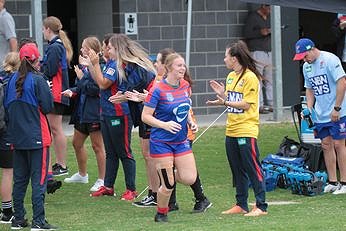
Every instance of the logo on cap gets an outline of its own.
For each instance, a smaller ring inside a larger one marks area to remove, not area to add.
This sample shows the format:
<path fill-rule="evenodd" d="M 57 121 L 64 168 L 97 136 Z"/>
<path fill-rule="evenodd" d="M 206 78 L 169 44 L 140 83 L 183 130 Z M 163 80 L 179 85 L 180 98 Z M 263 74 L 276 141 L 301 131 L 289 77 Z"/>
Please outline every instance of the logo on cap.
<path fill-rule="evenodd" d="M 311 50 L 315 45 L 312 40 L 305 38 L 301 38 L 303 39 L 298 40 L 295 46 L 296 53 L 293 59 L 294 60 L 303 60 L 306 55 L 307 51 Z"/>

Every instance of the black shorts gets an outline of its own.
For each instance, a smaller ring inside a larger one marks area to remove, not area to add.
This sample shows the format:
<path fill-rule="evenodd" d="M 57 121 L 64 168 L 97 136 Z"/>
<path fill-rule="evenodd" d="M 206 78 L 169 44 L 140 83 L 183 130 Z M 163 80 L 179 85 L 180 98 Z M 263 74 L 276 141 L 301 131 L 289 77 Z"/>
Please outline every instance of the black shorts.
<path fill-rule="evenodd" d="M 13 168 L 13 150 L 0 150 L 0 168 Z"/>
<path fill-rule="evenodd" d="M 50 113 L 58 115 L 64 115 L 65 112 L 68 108 L 69 107 L 65 105 L 60 103 L 54 102 L 54 105 L 52 111 Z"/>
<path fill-rule="evenodd" d="M 100 123 L 96 122 L 92 123 L 78 123 L 74 125 L 74 128 L 78 131 L 86 135 L 89 135 L 91 132 L 100 131 L 101 127 L 100 129 Z"/>
<path fill-rule="evenodd" d="M 141 121 L 140 120 L 139 129 L 139 137 L 140 137 L 144 139 L 148 139 L 150 138 L 151 126 L 146 124 Z"/>

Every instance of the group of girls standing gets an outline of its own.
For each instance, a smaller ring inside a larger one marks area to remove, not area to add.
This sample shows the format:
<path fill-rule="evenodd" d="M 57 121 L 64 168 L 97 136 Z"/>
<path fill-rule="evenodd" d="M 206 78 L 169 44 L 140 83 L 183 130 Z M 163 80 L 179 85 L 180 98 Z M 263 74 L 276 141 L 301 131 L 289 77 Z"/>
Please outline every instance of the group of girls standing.
<path fill-rule="evenodd" d="M 53 139 L 57 160 L 57 165 L 61 166 L 63 171 L 57 171 L 58 175 L 67 173 L 66 160 L 66 140 L 62 128 L 62 116 L 64 109 L 70 103 L 60 93 L 67 88 L 69 79 L 67 73 L 69 63 L 72 57 L 72 48 L 71 44 L 62 28 L 60 20 L 55 17 L 48 17 L 43 20 L 43 34 L 48 43 L 42 63 L 40 63 L 40 54 L 36 43 L 29 39 L 22 40 L 20 45 L 18 65 L 13 65 L 13 70 L 9 72 L 7 78 L 3 79 L 6 83 L 4 106 L 6 110 L 7 131 L 1 138 L 8 146 L 5 156 L 10 153 L 13 158 L 5 160 L 13 162 L 6 167 L 13 167 L 13 211 L 10 203 L 6 204 L 6 209 L 1 218 L 2 223 L 11 223 L 11 229 L 20 229 L 29 225 L 25 215 L 24 200 L 27 187 L 31 180 L 32 189 L 32 202 L 33 214 L 31 226 L 31 230 L 41 230 L 46 229 L 53 230 L 57 228 L 49 224 L 46 219 L 44 206 L 45 192 L 52 193 L 61 186 L 61 182 L 52 180 L 53 170 L 50 163 L 49 147 Z M 7 170 L 8 180 L 12 178 L 12 172 Z M 4 188 L 11 188 L 10 183 Z M 2 187 L 5 193 L 12 190 L 6 190 Z"/>
<path fill-rule="evenodd" d="M 10 116 L 8 124 L 10 130 L 22 131 L 20 139 L 10 132 L 11 141 L 14 145 L 14 188 L 13 192 L 14 212 L 12 227 L 24 227 L 28 225 L 23 204 L 26 188 L 31 177 L 33 192 L 32 200 L 34 212 L 32 226 L 55 228 L 46 221 L 44 211 L 44 195 L 47 185 L 47 180 L 53 175 L 63 175 L 68 174 L 66 162 L 66 140 L 62 128 L 62 116 L 72 97 L 76 97 L 76 105 L 70 121 L 74 124 L 73 144 L 78 164 L 78 172 L 65 179 L 65 183 L 88 183 L 87 164 L 87 153 L 83 143 L 90 136 L 98 167 L 98 179 L 90 190 L 92 197 L 116 195 L 114 187 L 121 160 L 125 179 L 125 190 L 120 199 L 133 202 L 138 195 L 136 188 L 136 164 L 131 147 L 132 126 L 139 126 L 140 143 L 147 173 L 149 188 L 148 196 L 134 204 L 140 207 L 157 206 L 157 212 L 154 219 L 157 222 L 168 222 L 167 213 L 177 209 L 175 194 L 176 181 L 192 187 L 196 202 L 192 211 L 196 213 L 204 212 L 213 205 L 204 194 L 192 150 L 192 139 L 188 137 L 188 128 L 194 133 L 198 128 L 191 109 L 191 80 L 183 57 L 171 49 L 165 49 L 159 52 L 155 68 L 144 48 L 137 42 L 122 34 L 106 34 L 101 44 L 96 37 L 88 37 L 83 40 L 79 64 L 74 66 L 77 77 L 75 87 L 68 88 L 68 70 L 72 56 L 71 44 L 62 30 L 61 22 L 56 17 L 47 17 L 43 23 L 43 35 L 49 42 L 40 69 L 43 75 L 39 73 L 39 53 L 35 44 L 27 44 L 20 51 L 21 64 L 18 72 L 9 81 L 5 104 Z M 230 124 L 226 133 L 226 150 L 237 188 L 237 204 L 223 214 L 235 214 L 240 213 L 252 216 L 265 215 L 267 208 L 263 186 L 263 174 L 258 165 L 258 155 L 250 156 L 259 152 L 256 144 L 257 132 L 250 134 L 245 133 L 234 134 Z M 255 62 L 248 57 L 247 48 L 240 42 L 226 49 L 225 60 L 226 66 L 233 69 L 238 68 L 241 74 L 232 89 L 227 85 L 226 93 L 223 84 L 211 80 L 211 88 L 217 93 L 218 99 L 206 102 L 211 105 L 226 105 L 229 109 L 229 121 L 234 119 L 233 112 L 250 112 L 253 117 L 254 126 L 258 126 L 258 110 L 256 102 L 258 95 L 258 80 L 252 77 L 258 74 L 253 67 Z M 245 92 L 241 102 L 233 102 L 231 97 L 239 81 L 245 85 L 249 79 L 251 93 Z M 247 189 L 244 185 L 249 177 L 256 193 L 256 205 L 250 213 L 247 205 Z M 56 163 L 52 167 L 50 163 L 49 147 L 53 140 L 56 157 Z M 23 129 L 31 123 L 27 118 L 36 118 L 33 129 Z M 237 156 L 246 152 L 245 159 Z M 30 135 L 22 136 L 26 131 L 30 131 Z"/>

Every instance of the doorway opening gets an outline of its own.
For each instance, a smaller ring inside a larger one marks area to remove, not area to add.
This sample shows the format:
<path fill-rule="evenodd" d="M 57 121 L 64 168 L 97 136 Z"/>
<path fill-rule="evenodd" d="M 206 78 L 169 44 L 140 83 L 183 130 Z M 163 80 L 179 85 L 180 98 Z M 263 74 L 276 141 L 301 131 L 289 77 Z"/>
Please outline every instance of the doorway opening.
<path fill-rule="evenodd" d="M 337 15 L 336 13 L 323 12 L 310 10 L 300 9 L 299 12 L 300 36 L 301 37 L 305 37 L 309 38 L 314 41 L 315 44 L 319 49 L 335 53 L 336 49 L 336 45 L 332 35 L 330 36 L 332 32 L 331 27 L 334 20 L 336 19 Z"/>
<path fill-rule="evenodd" d="M 76 0 L 62 0 L 58 1 L 54 0 L 47 0 L 47 16 L 54 16 L 59 18 L 63 26 L 63 30 L 67 33 L 67 35 L 71 42 L 73 47 L 73 54 L 74 52 L 73 58 L 71 62 L 71 66 L 78 64 L 79 46 L 78 42 L 77 19 L 77 5 Z M 70 86 L 74 85 L 76 75 L 73 68 L 69 69 Z"/>

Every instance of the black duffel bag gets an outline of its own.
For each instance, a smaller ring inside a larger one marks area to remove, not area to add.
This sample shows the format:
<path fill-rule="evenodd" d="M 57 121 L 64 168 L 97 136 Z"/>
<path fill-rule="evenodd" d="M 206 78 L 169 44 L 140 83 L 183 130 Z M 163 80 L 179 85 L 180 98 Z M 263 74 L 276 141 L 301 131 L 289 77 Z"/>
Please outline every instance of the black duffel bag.
<path fill-rule="evenodd" d="M 313 172 L 320 171 L 324 171 L 327 169 L 326 168 L 323 155 L 323 151 L 321 145 L 322 144 L 320 144 L 301 143 L 298 151 L 298 155 L 299 157 L 303 157 L 305 161 L 305 166 L 307 166 L 309 170 Z"/>

